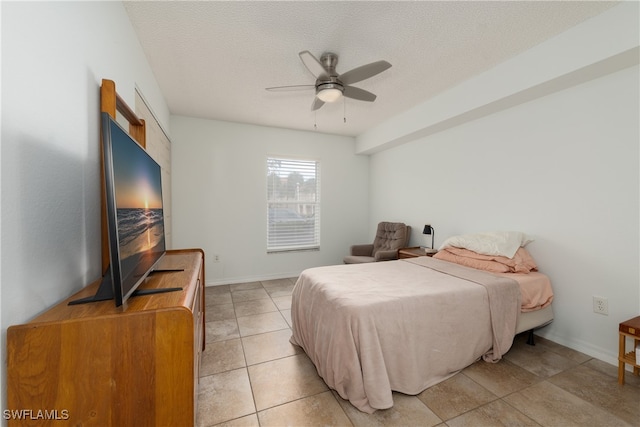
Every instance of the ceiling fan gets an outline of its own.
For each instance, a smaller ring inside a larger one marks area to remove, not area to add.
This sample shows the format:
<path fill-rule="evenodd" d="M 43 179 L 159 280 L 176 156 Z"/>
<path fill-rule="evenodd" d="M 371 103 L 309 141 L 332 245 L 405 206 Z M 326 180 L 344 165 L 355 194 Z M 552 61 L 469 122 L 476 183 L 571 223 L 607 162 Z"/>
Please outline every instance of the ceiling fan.
<path fill-rule="evenodd" d="M 374 76 L 390 68 L 391 64 L 383 60 L 361 66 L 341 74 L 337 73 L 335 68 L 338 61 L 337 55 L 329 52 L 323 54 L 319 60 L 308 51 L 303 51 L 298 54 L 303 63 L 316 79 L 315 85 L 300 85 L 273 87 L 265 88 L 270 91 L 279 91 L 302 90 L 314 88 L 316 93 L 311 109 L 315 111 L 328 102 L 338 101 L 342 96 L 362 101 L 373 102 L 376 98 L 375 94 L 350 85 Z"/>

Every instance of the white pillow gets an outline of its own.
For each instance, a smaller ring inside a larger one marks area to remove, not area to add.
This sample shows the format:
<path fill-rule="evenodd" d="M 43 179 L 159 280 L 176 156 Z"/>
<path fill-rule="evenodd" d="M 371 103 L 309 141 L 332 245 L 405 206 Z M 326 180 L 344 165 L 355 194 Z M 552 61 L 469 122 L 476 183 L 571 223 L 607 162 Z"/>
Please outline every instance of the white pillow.
<path fill-rule="evenodd" d="M 508 232 L 489 232 L 463 235 L 450 237 L 440 246 L 440 250 L 449 247 L 455 247 L 467 249 L 483 255 L 497 255 L 512 258 L 515 254 L 519 247 L 523 247 L 534 240 L 523 232 L 506 231 Z"/>

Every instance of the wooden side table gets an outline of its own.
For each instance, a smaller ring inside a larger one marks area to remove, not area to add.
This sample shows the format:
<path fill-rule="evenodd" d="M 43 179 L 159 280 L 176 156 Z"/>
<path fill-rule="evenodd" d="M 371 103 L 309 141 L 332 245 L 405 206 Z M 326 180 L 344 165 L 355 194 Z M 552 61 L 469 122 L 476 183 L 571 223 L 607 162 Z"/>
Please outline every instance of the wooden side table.
<path fill-rule="evenodd" d="M 431 253 L 427 253 L 423 247 L 409 247 L 405 248 L 398 249 L 398 258 L 401 259 L 411 258 L 423 256 L 433 256 L 437 251 Z"/>
<path fill-rule="evenodd" d="M 625 369 L 625 364 L 629 364 L 633 366 L 633 372 L 636 376 L 640 375 L 640 365 L 636 363 L 635 347 L 640 343 L 640 316 L 621 322 L 619 325 L 619 356 L 618 383 L 622 385 L 624 384 Z M 633 338 L 634 342 L 633 348 L 631 352 L 626 352 L 626 337 Z"/>

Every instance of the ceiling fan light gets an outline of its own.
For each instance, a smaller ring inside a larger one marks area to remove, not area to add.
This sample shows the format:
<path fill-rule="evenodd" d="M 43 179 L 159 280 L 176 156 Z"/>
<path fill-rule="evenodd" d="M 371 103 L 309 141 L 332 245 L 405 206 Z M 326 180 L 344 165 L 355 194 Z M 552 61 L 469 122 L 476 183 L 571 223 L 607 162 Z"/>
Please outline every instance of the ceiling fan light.
<path fill-rule="evenodd" d="M 334 102 L 338 100 L 342 97 L 342 90 L 337 87 L 326 87 L 324 88 L 319 88 L 316 94 L 318 98 L 324 102 L 329 103 Z"/>

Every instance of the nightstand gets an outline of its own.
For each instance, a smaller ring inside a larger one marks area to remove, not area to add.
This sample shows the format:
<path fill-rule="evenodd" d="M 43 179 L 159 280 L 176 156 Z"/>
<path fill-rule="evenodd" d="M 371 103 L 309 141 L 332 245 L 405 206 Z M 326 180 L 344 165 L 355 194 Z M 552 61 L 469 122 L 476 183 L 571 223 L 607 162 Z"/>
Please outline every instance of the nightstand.
<path fill-rule="evenodd" d="M 398 249 L 398 258 L 401 259 L 411 258 L 423 256 L 433 256 L 438 251 L 429 252 L 431 253 L 426 253 L 425 248 L 421 247 L 409 247 L 405 248 Z M 426 248 L 430 251 L 433 249 Z"/>
<path fill-rule="evenodd" d="M 640 342 L 640 316 L 621 322 L 619 325 L 619 356 L 618 383 L 622 385 L 624 384 L 625 369 L 625 364 L 629 364 L 633 366 L 633 372 L 637 377 L 640 373 L 640 364 L 636 363 L 635 349 Z M 633 338 L 634 342 L 632 351 L 627 353 L 626 350 L 626 337 Z"/>

